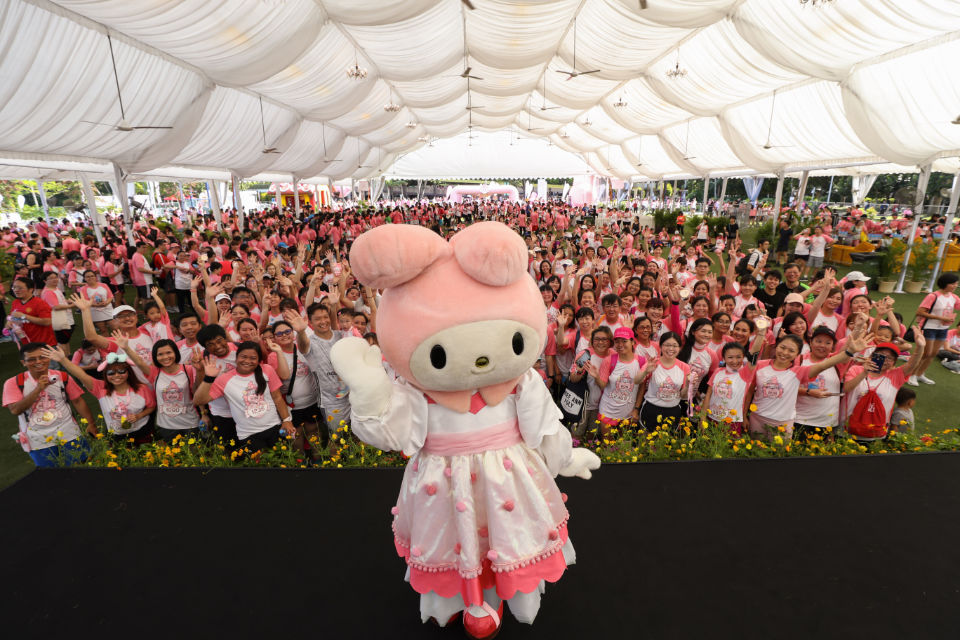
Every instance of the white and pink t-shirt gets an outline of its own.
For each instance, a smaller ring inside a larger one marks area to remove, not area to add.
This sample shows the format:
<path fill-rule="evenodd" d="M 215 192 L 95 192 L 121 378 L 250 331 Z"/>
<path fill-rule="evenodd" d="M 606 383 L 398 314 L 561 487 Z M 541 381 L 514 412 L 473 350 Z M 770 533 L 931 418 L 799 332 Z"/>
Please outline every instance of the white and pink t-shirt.
<path fill-rule="evenodd" d="M 210 354 L 214 359 L 221 370 L 221 375 L 234 371 L 236 362 L 236 352 L 237 346 L 230 342 L 228 346 L 229 350 L 227 355 L 223 358 Z M 208 402 L 208 407 L 211 414 L 220 417 L 230 418 L 232 415 L 227 399 L 218 397 Z"/>
<path fill-rule="evenodd" d="M 744 365 L 737 370 L 731 370 L 726 367 L 715 370 L 708 383 L 712 390 L 709 407 L 710 417 L 716 421 L 722 421 L 728 417 L 735 423 L 744 421 L 744 408 L 746 392 L 753 379 L 753 372 L 749 366 Z"/>
<path fill-rule="evenodd" d="M 303 409 L 317 404 L 319 397 L 319 390 L 316 377 L 308 364 L 306 355 L 297 351 L 296 375 L 294 378 L 293 393 L 289 394 L 289 378 L 282 381 L 284 386 L 285 399 L 291 408 Z M 276 371 L 279 359 L 276 352 L 270 352 L 266 362 Z M 293 370 L 293 352 L 282 352 L 289 370 Z"/>
<path fill-rule="evenodd" d="M 835 312 L 829 316 L 822 313 L 822 311 L 818 311 L 818 313 L 811 325 L 809 329 L 811 332 L 819 326 L 825 326 L 837 333 L 842 325 L 844 325 L 844 316 Z"/>
<path fill-rule="evenodd" d="M 761 417 L 769 421 L 788 423 L 795 419 L 795 410 L 798 391 L 801 384 L 807 384 L 809 366 L 794 366 L 785 370 L 778 370 L 773 367 L 773 360 L 763 360 L 758 363 L 755 373 L 755 380 L 756 390 L 754 394 L 753 402 L 757 408 L 755 412 Z"/>
<path fill-rule="evenodd" d="M 79 398 L 84 394 L 76 382 L 63 371 L 47 371 L 51 382 L 37 397 L 30 409 L 20 414 L 20 431 L 26 435 L 27 442 L 22 444 L 25 450 L 37 450 L 59 445 L 59 440 L 72 441 L 80 436 L 80 428 L 73 416 L 70 401 Z M 38 386 L 30 372 L 22 375 L 23 387 L 22 391 L 17 383 L 17 375 L 7 379 L 3 387 L 2 403 L 4 407 L 22 400 L 25 394 L 29 394 Z"/>
<path fill-rule="evenodd" d="M 666 368 L 660 363 L 649 377 L 647 389 L 644 398 L 645 402 L 649 402 L 655 405 L 666 408 L 678 406 L 682 398 L 682 389 L 691 370 L 687 363 L 676 361 L 671 367 Z"/>
<path fill-rule="evenodd" d="M 953 293 L 945 293 L 939 291 L 928 294 L 923 300 L 920 306 L 924 309 L 931 309 L 927 312 L 932 315 L 950 317 L 955 319 L 955 312 L 960 309 L 960 297 Z M 936 330 L 949 329 L 952 323 L 945 323 L 939 320 L 928 318 L 923 323 L 923 330 Z"/>
<path fill-rule="evenodd" d="M 219 375 L 211 386 L 210 397 L 213 400 L 222 398 L 226 400 L 235 423 L 238 437 L 242 440 L 280 424 L 280 417 L 272 397 L 271 392 L 281 389 L 282 383 L 272 367 L 264 364 L 260 366 L 267 385 L 261 394 L 257 394 L 257 382 L 253 373 L 244 376 L 238 375 L 235 369 L 228 373 Z"/>
<path fill-rule="evenodd" d="M 134 422 L 122 421 L 134 414 L 141 412 L 148 407 L 156 407 L 156 401 L 153 389 L 148 384 L 140 384 L 137 391 L 128 386 L 127 393 L 121 394 L 115 392 L 108 394 L 104 382 L 94 378 L 92 393 L 99 401 L 102 414 L 109 431 L 116 434 L 125 434 L 137 431 L 147 424 L 149 420 L 149 414 Z"/>
<path fill-rule="evenodd" d="M 888 421 L 895 406 L 896 394 L 906 381 L 906 377 L 902 366 L 888 370 L 882 374 L 868 374 L 847 396 L 846 412 L 848 418 L 852 413 L 860 398 L 870 390 L 875 390 L 881 399 Z M 858 376 L 864 369 L 860 366 L 851 366 L 847 373 L 848 377 L 852 378 Z"/>
<path fill-rule="evenodd" d="M 818 427 L 837 426 L 840 420 L 840 395 L 835 395 L 824 398 L 818 398 L 807 395 L 798 395 L 796 403 L 796 412 L 795 421 L 800 424 Z M 808 379 L 807 389 L 816 389 L 837 394 L 841 392 L 841 381 L 836 367 L 831 367 L 821 372 L 813 379 Z M 813 363 L 811 353 L 803 355 L 802 364 L 808 366 Z"/>
<path fill-rule="evenodd" d="M 634 381 L 639 375 L 646 362 L 643 358 L 635 357 L 632 361 L 626 363 L 618 359 L 613 369 L 610 373 L 607 384 L 604 388 L 600 398 L 598 408 L 599 412 L 606 417 L 621 420 L 627 418 L 633 410 L 635 405 L 639 387 Z"/>
<path fill-rule="evenodd" d="M 152 273 L 146 273 L 139 270 L 151 268 L 144 255 L 135 251 L 130 261 L 130 268 L 129 270 L 132 284 L 136 286 L 145 286 L 153 284 L 153 277 Z"/>
<path fill-rule="evenodd" d="M 659 344 L 651 339 L 649 346 L 645 346 L 638 342 L 636 343 L 635 352 L 636 355 L 642 357 L 648 362 L 659 357 Z"/>
<path fill-rule="evenodd" d="M 167 429 L 178 430 L 185 430 L 197 428 L 199 421 L 199 415 L 196 408 L 193 404 L 193 384 L 196 378 L 196 373 L 190 365 L 179 365 L 177 373 L 169 374 L 155 366 L 151 367 L 150 380 L 154 381 L 154 385 L 157 408 L 157 426 Z"/>
<path fill-rule="evenodd" d="M 92 306 L 90 310 L 92 318 L 94 322 L 106 322 L 112 320 L 113 314 L 113 307 L 112 305 L 113 295 L 109 288 L 106 284 L 100 284 L 94 287 L 83 286 L 78 290 L 79 296 L 96 304 L 109 303 L 104 306 Z"/>
<path fill-rule="evenodd" d="M 709 377 L 719 364 L 719 355 L 707 345 L 700 349 L 694 344 L 688 363 L 690 369 L 688 393 L 688 400 L 692 399 L 697 393 L 701 380 Z"/>

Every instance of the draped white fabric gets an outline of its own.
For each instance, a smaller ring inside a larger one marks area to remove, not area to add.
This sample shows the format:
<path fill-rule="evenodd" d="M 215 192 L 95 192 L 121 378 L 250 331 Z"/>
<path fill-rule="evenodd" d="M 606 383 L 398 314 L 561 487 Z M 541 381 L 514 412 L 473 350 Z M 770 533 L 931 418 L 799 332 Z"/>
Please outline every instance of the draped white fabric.
<path fill-rule="evenodd" d="M 643 180 L 828 171 L 870 174 L 866 167 L 899 167 L 909 172 L 931 161 L 935 170 L 953 171 L 960 147 L 960 67 L 960 3 L 955 0 L 840 0 L 817 9 L 794 0 L 648 0 L 646 10 L 635 0 L 473 0 L 474 10 L 455 0 L 4 0 L 0 5 L 0 153 L 0 176 L 38 175 L 51 178 L 118 163 L 129 176 L 250 176 L 274 173 L 318 180 L 370 177 L 412 166 L 396 160 L 434 138 L 453 138 L 465 131 L 510 129 L 551 140 L 526 161 L 525 176 L 554 175 L 550 157 L 575 152 L 592 171 L 608 177 Z M 168 129 L 114 130 L 120 115 L 106 35 L 112 35 L 125 111 L 129 124 L 172 126 Z M 365 80 L 350 79 L 345 72 L 356 63 L 369 71 Z M 677 65 L 687 73 L 678 79 L 666 76 Z M 400 105 L 400 111 L 385 111 L 388 101 Z M 475 79 L 460 77 L 467 65 Z M 567 79 L 567 71 L 591 72 Z"/>

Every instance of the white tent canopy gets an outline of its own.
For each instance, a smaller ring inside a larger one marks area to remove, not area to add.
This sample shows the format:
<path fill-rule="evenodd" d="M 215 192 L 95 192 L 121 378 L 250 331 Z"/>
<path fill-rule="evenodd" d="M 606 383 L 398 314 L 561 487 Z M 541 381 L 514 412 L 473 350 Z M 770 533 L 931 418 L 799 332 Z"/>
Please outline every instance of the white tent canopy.
<path fill-rule="evenodd" d="M 911 169 L 932 162 L 935 170 L 955 171 L 960 142 L 960 64 L 960 3 L 955 0 L 839 0 L 816 7 L 793 0 L 566 0 L 527 3 L 508 0 L 472 0 L 474 11 L 458 0 L 5 0 L 0 6 L 0 162 L 0 176 L 49 170 L 48 179 L 82 170 L 113 176 L 113 162 L 128 176 L 253 176 L 269 174 L 324 181 L 399 172 L 405 160 L 388 170 L 398 156 L 424 146 L 426 139 L 455 137 L 472 126 L 486 130 L 513 129 L 552 140 L 543 159 L 560 149 L 576 153 L 597 173 L 627 179 L 700 177 L 896 165 Z M 132 125 L 168 126 L 172 129 L 114 130 L 121 119 L 107 36 L 111 35 L 127 122 Z M 347 76 L 355 63 L 369 72 L 362 80 Z M 548 175 L 547 164 L 531 166 L 526 175 Z M 667 77 L 674 67 L 687 72 L 680 78 Z M 460 77 L 467 66 L 473 79 Z"/>
<path fill-rule="evenodd" d="M 466 133 L 434 142 L 430 145 L 400 156 L 388 172 L 388 177 L 455 180 L 466 179 L 545 177 L 561 177 L 593 174 L 591 167 L 575 154 L 556 148 L 543 138 L 519 136 L 507 131 L 493 132 Z"/>

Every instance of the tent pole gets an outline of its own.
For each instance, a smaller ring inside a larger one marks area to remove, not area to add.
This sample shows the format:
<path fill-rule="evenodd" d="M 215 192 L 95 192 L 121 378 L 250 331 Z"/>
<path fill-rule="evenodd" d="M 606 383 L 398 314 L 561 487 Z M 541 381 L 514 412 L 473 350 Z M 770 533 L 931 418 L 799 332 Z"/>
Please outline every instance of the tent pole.
<path fill-rule="evenodd" d="M 775 238 L 779 215 L 782 204 L 782 199 L 784 183 L 785 180 L 783 171 L 782 170 L 776 174 L 778 181 L 775 193 L 773 212 L 773 225 L 771 241 L 772 243 Z"/>
<path fill-rule="evenodd" d="M 829 205 L 831 201 L 831 198 L 834 181 L 835 176 L 831 174 L 830 180 L 827 197 L 826 204 Z"/>
<path fill-rule="evenodd" d="M 727 188 L 728 179 L 726 176 L 722 181 L 721 188 L 721 192 L 718 201 L 718 208 L 717 206 L 718 211 L 722 211 L 723 203 L 724 202 Z"/>
<path fill-rule="evenodd" d="M 222 215 L 218 190 L 215 179 L 211 181 L 207 181 L 207 187 L 211 210 L 214 216 L 216 223 L 218 232 L 222 230 Z"/>
<path fill-rule="evenodd" d="M 904 254 L 901 271 L 895 293 L 903 293 L 903 287 L 909 262 L 911 256 L 916 234 L 923 209 L 926 191 L 931 173 L 932 164 L 927 164 L 921 168 L 918 177 L 917 191 L 913 211 L 913 221 L 911 227 L 906 250 Z"/>
<path fill-rule="evenodd" d="M 238 175 L 236 173 L 232 173 L 231 177 L 233 189 L 234 207 L 236 212 L 238 229 L 242 234 L 244 230 L 244 213 L 242 207 L 240 206 L 239 185 L 240 180 Z"/>
<path fill-rule="evenodd" d="M 293 184 L 292 184 L 294 200 L 294 209 L 295 219 L 298 220 L 300 219 L 300 207 L 299 196 L 298 177 L 294 175 L 292 177 Z"/>
<path fill-rule="evenodd" d="M 44 211 L 44 218 L 49 226 L 50 220 L 49 209 L 47 200 L 45 192 L 45 183 L 42 179 L 38 179 L 37 184 L 42 206 Z"/>
<path fill-rule="evenodd" d="M 954 219 L 960 199 L 960 170 L 954 176 L 944 229 L 938 249 L 936 262 L 930 280 L 928 287 L 930 291 L 935 291 L 934 286 L 939 275 L 945 250 L 950 237 Z"/>
<path fill-rule="evenodd" d="M 92 184 L 89 179 L 85 174 L 80 174 L 80 180 L 82 185 L 83 191 L 91 221 L 98 244 L 102 248 L 104 244 L 101 229 L 101 224 L 100 215 L 96 207 L 95 195 L 93 189 Z"/>
<path fill-rule="evenodd" d="M 119 165 L 115 163 L 112 163 L 116 185 L 125 227 L 127 239 L 130 246 L 135 246 L 135 242 L 132 230 L 132 215 L 130 211 L 130 205 L 129 198 L 126 194 L 126 182 Z"/>
<path fill-rule="evenodd" d="M 809 170 L 804 170 L 801 175 L 796 202 L 796 208 L 798 212 L 801 210 L 804 200 L 806 190 L 808 185 L 809 175 Z"/>

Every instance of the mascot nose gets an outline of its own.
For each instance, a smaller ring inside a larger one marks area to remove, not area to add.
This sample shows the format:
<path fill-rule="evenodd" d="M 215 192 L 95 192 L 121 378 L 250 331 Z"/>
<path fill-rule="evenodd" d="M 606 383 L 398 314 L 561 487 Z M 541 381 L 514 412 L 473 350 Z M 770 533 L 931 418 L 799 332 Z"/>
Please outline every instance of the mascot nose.
<path fill-rule="evenodd" d="M 476 368 L 483 368 L 489 365 L 489 358 L 485 356 L 481 356 L 476 359 L 475 364 Z"/>

